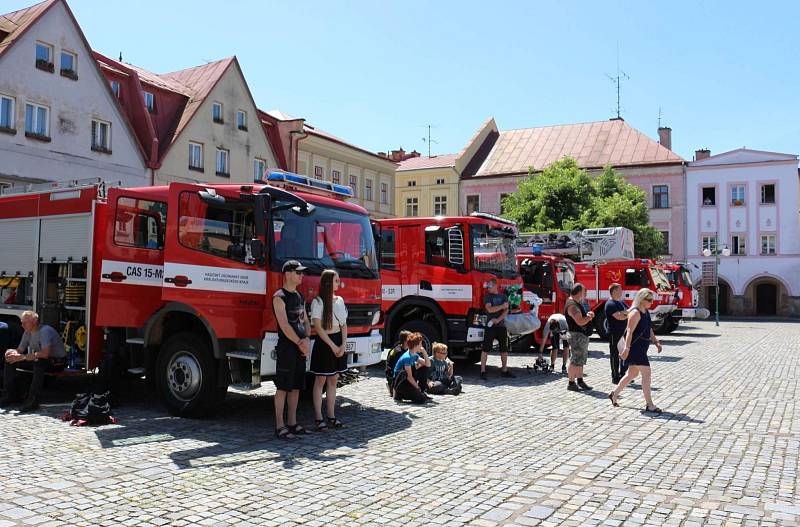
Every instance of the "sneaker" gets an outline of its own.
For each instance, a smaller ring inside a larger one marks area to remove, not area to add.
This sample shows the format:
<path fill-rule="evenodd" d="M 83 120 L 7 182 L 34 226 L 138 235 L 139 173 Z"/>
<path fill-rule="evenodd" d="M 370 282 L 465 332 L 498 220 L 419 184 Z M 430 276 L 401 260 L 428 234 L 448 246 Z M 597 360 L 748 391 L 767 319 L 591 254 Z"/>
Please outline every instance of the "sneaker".
<path fill-rule="evenodd" d="M 39 408 L 38 398 L 34 397 L 28 397 L 23 403 L 19 410 L 21 413 L 33 411 Z"/>
<path fill-rule="evenodd" d="M 483 372 L 480 372 L 480 379 L 484 381 L 488 380 L 487 375 L 485 371 L 481 371 Z"/>
<path fill-rule="evenodd" d="M 573 382 L 568 382 L 568 388 L 567 386 L 568 391 L 574 391 L 578 392 L 582 391 L 580 387 L 576 384 Z"/>
<path fill-rule="evenodd" d="M 511 372 L 512 371 L 506 370 L 501 372 L 501 377 L 508 378 L 516 378 L 516 375 Z"/>
<path fill-rule="evenodd" d="M 562 374 L 566 375 L 567 373 L 567 366 L 565 365 L 563 365 L 561 371 Z"/>
<path fill-rule="evenodd" d="M 577 382 L 577 385 L 585 391 L 593 390 L 592 389 L 592 387 L 586 384 L 583 378 L 578 378 L 576 382 Z"/>

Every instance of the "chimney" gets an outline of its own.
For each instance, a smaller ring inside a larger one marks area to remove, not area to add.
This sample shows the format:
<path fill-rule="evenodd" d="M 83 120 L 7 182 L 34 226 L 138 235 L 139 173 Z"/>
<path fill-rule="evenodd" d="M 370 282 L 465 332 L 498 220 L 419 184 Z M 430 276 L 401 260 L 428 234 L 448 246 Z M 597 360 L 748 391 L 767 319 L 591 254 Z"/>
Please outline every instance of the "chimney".
<path fill-rule="evenodd" d="M 671 128 L 667 127 L 659 127 L 658 130 L 659 139 L 659 143 L 667 149 L 671 150 Z"/>
<path fill-rule="evenodd" d="M 703 149 L 699 149 L 695 151 L 695 161 L 699 161 L 700 160 L 709 158 L 711 156 L 711 152 L 709 149 L 705 148 Z"/>

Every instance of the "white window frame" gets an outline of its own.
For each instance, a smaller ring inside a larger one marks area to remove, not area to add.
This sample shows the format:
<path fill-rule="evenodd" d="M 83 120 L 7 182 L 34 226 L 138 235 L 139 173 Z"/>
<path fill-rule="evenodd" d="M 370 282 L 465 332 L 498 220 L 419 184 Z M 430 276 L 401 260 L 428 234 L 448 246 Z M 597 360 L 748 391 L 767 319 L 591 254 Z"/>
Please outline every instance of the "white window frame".
<path fill-rule="evenodd" d="M 70 71 L 77 76 L 77 61 L 78 57 L 77 53 L 67 50 L 63 49 L 61 50 L 60 59 L 59 70 L 63 72 L 63 60 L 65 55 L 72 57 L 73 66 Z"/>
<path fill-rule="evenodd" d="M 9 96 L 0 94 L 0 112 L 2 111 L 2 105 L 3 101 L 8 101 L 10 109 L 9 114 L 9 120 L 6 124 L 2 123 L 2 114 L 0 113 L 0 127 L 2 127 L 7 130 L 16 130 L 16 101 L 14 97 Z"/>
<path fill-rule="evenodd" d="M 719 245 L 718 242 L 718 235 L 703 235 L 701 238 L 701 254 L 705 249 L 709 249 L 712 253 L 716 253 L 717 249 Z"/>
<path fill-rule="evenodd" d="M 248 127 L 247 120 L 247 112 L 243 110 L 237 110 L 236 117 L 236 123 L 239 130 L 247 131 Z"/>
<path fill-rule="evenodd" d="M 744 206 L 746 203 L 746 186 L 742 184 L 735 184 L 730 187 L 731 190 L 730 195 L 730 206 Z M 739 204 L 735 203 L 737 200 L 742 202 Z M 741 198 L 736 196 L 740 194 Z"/>
<path fill-rule="evenodd" d="M 350 186 L 353 191 L 355 197 L 359 196 L 358 195 L 358 176 L 353 174 L 350 174 L 349 179 Z"/>
<path fill-rule="evenodd" d="M 381 184 L 380 182 L 380 203 L 383 204 L 388 205 L 389 201 L 388 200 L 388 183 L 386 183 L 382 182 Z"/>
<path fill-rule="evenodd" d="M 415 187 L 416 185 L 416 181 L 414 180 L 410 180 L 407 182 L 407 186 L 410 187 Z"/>
<path fill-rule="evenodd" d="M 365 178 L 365 199 L 368 201 L 373 201 L 373 180 L 369 178 Z"/>
<path fill-rule="evenodd" d="M 191 169 L 204 170 L 204 145 L 201 143 L 193 142 L 189 142 L 189 166 Z M 197 157 L 199 160 L 199 164 L 193 164 L 194 156 L 195 151 L 199 153 Z"/>
<path fill-rule="evenodd" d="M 36 41 L 35 48 L 35 61 L 40 60 L 38 57 L 38 47 L 41 46 L 48 50 L 48 57 L 47 61 L 50 65 L 54 63 L 54 47 L 53 45 L 43 41 Z"/>
<path fill-rule="evenodd" d="M 217 175 L 223 177 L 230 176 L 230 150 L 222 148 L 217 148 L 215 158 L 215 170 Z"/>
<path fill-rule="evenodd" d="M 775 234 L 760 234 L 760 255 L 765 256 L 771 256 L 777 254 L 776 245 L 777 238 Z M 764 242 L 767 241 L 767 249 L 765 253 Z"/>
<path fill-rule="evenodd" d="M 146 108 L 150 113 L 155 113 L 155 98 L 153 93 L 145 90 L 142 91 L 142 92 Z"/>
<path fill-rule="evenodd" d="M 50 108 L 27 100 L 26 105 L 25 130 L 26 134 L 31 134 L 42 137 L 50 137 L 50 123 L 49 125 Z M 38 109 L 44 109 L 46 115 L 45 120 L 44 133 L 38 132 L 40 121 Z M 28 130 L 27 109 L 28 105 L 33 108 L 33 130 Z"/>
<path fill-rule="evenodd" d="M 318 165 L 314 165 L 314 173 L 313 177 L 316 179 L 320 180 L 324 180 L 324 167 Z"/>
<path fill-rule="evenodd" d="M 224 123 L 224 118 L 223 113 L 224 109 L 222 103 L 215 101 L 212 104 L 212 121 L 215 123 L 220 124 Z M 217 111 L 218 108 L 218 112 Z M 217 114 L 218 113 L 218 117 Z"/>
<path fill-rule="evenodd" d="M 406 217 L 417 217 L 419 214 L 419 201 L 418 197 L 407 197 L 405 203 Z"/>
<path fill-rule="evenodd" d="M 436 181 L 436 185 L 441 185 L 445 184 L 445 178 L 437 178 Z"/>
<path fill-rule="evenodd" d="M 736 233 L 731 235 L 731 255 L 740 256 L 746 255 L 746 242 L 747 234 Z"/>
<path fill-rule="evenodd" d="M 253 163 L 254 171 L 254 181 L 259 181 L 266 176 L 266 169 L 267 165 L 265 160 L 258 158 L 254 158 L 254 165 Z"/>
<path fill-rule="evenodd" d="M 121 90 L 121 84 L 116 80 L 111 79 L 110 84 L 111 90 L 115 97 L 119 99 L 120 98 Z"/>
<path fill-rule="evenodd" d="M 331 169 L 331 182 L 335 184 L 341 184 L 341 171 Z"/>
<path fill-rule="evenodd" d="M 92 145 L 91 143 L 92 150 L 106 151 L 111 152 L 111 142 L 112 138 L 111 133 L 111 124 L 110 122 L 97 119 L 91 119 L 92 139 Z M 102 130 L 105 125 L 105 132 L 103 135 Z M 97 140 L 101 138 L 101 142 Z"/>
<path fill-rule="evenodd" d="M 443 216 L 447 215 L 447 196 L 433 196 L 433 212 L 434 216 Z"/>

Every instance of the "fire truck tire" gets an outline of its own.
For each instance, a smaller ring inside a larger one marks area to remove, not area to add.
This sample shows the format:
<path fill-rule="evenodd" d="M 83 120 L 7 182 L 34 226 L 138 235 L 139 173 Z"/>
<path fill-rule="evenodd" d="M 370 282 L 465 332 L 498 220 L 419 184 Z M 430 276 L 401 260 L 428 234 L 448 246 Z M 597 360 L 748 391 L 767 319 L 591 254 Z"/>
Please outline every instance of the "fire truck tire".
<path fill-rule="evenodd" d="M 440 341 L 441 337 L 440 331 L 432 324 L 423 320 L 415 320 L 404 323 L 397 332 L 403 331 L 418 332 L 423 335 L 423 344 L 426 350 L 430 352 L 432 343 L 438 341 Z"/>
<path fill-rule="evenodd" d="M 599 337 L 606 341 L 610 338 L 605 328 L 605 312 L 603 308 L 602 308 L 595 311 L 594 323 L 596 332 Z"/>
<path fill-rule="evenodd" d="M 216 386 L 216 369 L 213 357 L 205 341 L 193 333 L 177 333 L 169 338 L 162 347 L 156 361 L 155 375 L 156 385 L 171 414 L 183 417 L 203 417 L 211 415 L 228 390 Z"/>

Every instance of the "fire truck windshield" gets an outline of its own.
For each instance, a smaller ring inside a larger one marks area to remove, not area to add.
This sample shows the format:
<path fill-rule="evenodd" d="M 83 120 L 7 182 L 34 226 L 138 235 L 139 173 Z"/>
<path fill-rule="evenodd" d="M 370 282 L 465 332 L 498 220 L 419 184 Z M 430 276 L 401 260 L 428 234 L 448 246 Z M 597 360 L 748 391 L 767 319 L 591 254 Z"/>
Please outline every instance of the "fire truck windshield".
<path fill-rule="evenodd" d="M 500 277 L 509 278 L 515 278 L 519 276 L 516 260 L 515 237 L 504 232 L 491 228 L 487 225 L 471 225 L 472 266 L 474 270 L 490 273 Z"/>
<path fill-rule="evenodd" d="M 682 269 L 680 273 L 681 278 L 684 284 L 690 288 L 693 288 L 694 286 L 691 275 L 689 271 L 685 269 Z"/>
<path fill-rule="evenodd" d="M 365 278 L 378 278 L 376 251 L 371 224 L 367 215 L 333 207 L 317 204 L 309 216 L 301 216 L 290 209 L 275 211 L 272 216 L 272 245 L 271 250 L 273 269 L 279 269 L 286 260 L 295 259 L 300 261 L 309 268 L 309 274 L 320 275 L 324 269 L 336 269 L 342 277 Z"/>
<path fill-rule="evenodd" d="M 651 267 L 650 269 L 654 284 L 657 291 L 668 291 L 672 289 L 672 287 L 663 270 L 655 267 Z"/>

